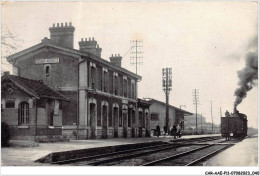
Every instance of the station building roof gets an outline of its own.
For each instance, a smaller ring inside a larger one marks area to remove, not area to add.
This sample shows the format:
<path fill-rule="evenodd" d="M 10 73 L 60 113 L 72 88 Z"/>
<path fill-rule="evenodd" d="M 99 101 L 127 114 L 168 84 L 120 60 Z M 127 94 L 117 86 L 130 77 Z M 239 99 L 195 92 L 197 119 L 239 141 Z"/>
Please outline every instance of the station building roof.
<path fill-rule="evenodd" d="M 98 63 L 100 63 L 104 65 L 114 69 L 117 71 L 119 71 L 129 75 L 141 81 L 142 77 L 126 69 L 116 65 L 96 55 L 86 51 L 83 51 L 71 48 L 60 46 L 50 43 L 46 43 L 42 42 L 38 44 L 23 50 L 7 57 L 7 61 L 11 63 L 15 63 L 16 59 L 18 59 L 26 55 L 30 55 L 34 53 L 38 53 L 41 51 L 51 51 L 62 52 L 62 53 L 70 56 L 73 58 L 78 59 L 82 58 L 82 59 L 86 58 L 90 58 Z"/>
<path fill-rule="evenodd" d="M 168 106 L 172 108 L 173 108 L 179 113 L 181 113 L 187 116 L 189 115 L 193 115 L 193 113 L 189 112 L 174 106 L 170 105 Z M 150 104 L 157 103 L 158 103 L 165 106 L 167 104 L 163 102 L 152 98 L 151 99 L 150 97 L 148 102 L 152 103 Z"/>
<path fill-rule="evenodd" d="M 14 83 L 17 87 L 29 94 L 37 99 L 43 98 L 47 98 L 60 100 L 65 101 L 69 101 L 67 97 L 58 92 L 44 84 L 42 81 L 38 81 L 21 77 L 19 76 L 10 75 L 6 74 L 1 77 L 1 82 L 2 84 L 4 80 L 9 80 Z M 2 85 L 3 87 L 3 84 Z"/>

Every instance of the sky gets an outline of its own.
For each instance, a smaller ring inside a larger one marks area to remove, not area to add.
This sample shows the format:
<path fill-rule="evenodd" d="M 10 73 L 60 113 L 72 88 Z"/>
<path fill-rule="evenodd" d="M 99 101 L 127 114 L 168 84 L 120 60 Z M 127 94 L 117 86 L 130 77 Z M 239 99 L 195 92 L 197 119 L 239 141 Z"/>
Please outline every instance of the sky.
<path fill-rule="evenodd" d="M 173 86 L 169 100 L 170 104 L 175 106 L 186 105 L 183 109 L 195 113 L 192 97 L 192 90 L 199 89 L 199 100 L 198 113 L 206 117 L 207 122 L 211 122 L 211 100 L 213 120 L 216 124 L 220 124 L 220 107 L 224 116 L 225 110 L 232 111 L 235 99 L 234 92 L 238 85 L 237 71 L 241 70 L 245 65 L 245 57 L 251 48 L 250 44 L 257 35 L 257 15 L 258 11 L 256 2 L 166 2 L 9 2 L 2 5 L 2 32 L 9 30 L 21 39 L 18 51 L 22 50 L 37 44 L 45 37 L 50 37 L 49 30 L 53 23 L 71 22 L 76 29 L 74 35 L 74 48 L 78 49 L 78 42 L 83 38 L 94 37 L 102 49 L 102 58 L 108 60 L 111 55 L 120 53 L 123 58 L 121 66 L 135 73 L 135 67 L 130 65 L 130 56 L 131 40 L 143 40 L 143 65 L 138 66 L 138 74 L 142 76 L 142 81 L 138 83 L 138 98 L 148 97 L 163 101 L 165 101 L 165 95 L 162 89 L 162 68 L 171 67 L 173 76 Z M 248 94 L 241 104 L 237 107 L 240 112 L 248 115 L 248 127 L 258 127 L 258 86 L 255 86 Z M 12 70 L 5 63 L 1 68 Z"/>

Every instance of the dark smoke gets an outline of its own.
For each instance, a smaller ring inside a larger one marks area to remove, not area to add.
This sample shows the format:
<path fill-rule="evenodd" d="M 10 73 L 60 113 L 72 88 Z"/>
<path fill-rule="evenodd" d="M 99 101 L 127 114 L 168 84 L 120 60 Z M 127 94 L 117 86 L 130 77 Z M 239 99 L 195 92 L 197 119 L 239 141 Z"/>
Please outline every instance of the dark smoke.
<path fill-rule="evenodd" d="M 236 110 L 237 105 L 241 103 L 243 99 L 247 96 L 247 92 L 251 90 L 257 83 L 258 77 L 258 56 L 257 51 L 253 51 L 255 52 L 251 52 L 247 53 L 246 58 L 246 66 L 242 70 L 237 72 L 238 73 L 239 81 L 238 85 L 241 86 L 235 90 L 235 93 L 236 99 L 234 103 L 234 107 Z M 257 42 L 256 40 L 256 44 L 257 46 Z"/>

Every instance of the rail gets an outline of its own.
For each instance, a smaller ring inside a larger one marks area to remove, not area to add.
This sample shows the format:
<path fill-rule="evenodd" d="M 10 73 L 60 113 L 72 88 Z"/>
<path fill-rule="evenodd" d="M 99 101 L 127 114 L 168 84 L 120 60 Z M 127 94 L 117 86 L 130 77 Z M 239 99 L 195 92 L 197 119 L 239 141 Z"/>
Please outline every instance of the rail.
<path fill-rule="evenodd" d="M 162 162 L 174 159 L 188 154 L 192 153 L 196 151 L 201 150 L 208 147 L 215 145 L 213 144 L 208 144 L 208 145 L 201 147 L 200 147 L 196 149 L 194 149 L 180 153 L 181 154 L 176 154 L 171 156 L 160 159 L 147 163 L 146 163 L 141 166 L 151 166 L 159 163 Z"/>

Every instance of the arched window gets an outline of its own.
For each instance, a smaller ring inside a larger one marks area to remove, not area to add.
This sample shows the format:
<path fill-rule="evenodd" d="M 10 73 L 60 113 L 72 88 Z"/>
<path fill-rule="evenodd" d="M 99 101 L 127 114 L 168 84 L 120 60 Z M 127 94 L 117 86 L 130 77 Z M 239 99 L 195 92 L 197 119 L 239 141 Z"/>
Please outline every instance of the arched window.
<path fill-rule="evenodd" d="M 19 106 L 18 113 L 18 121 L 19 125 L 24 124 L 28 124 L 29 122 L 29 103 L 25 102 L 21 102 Z"/>

